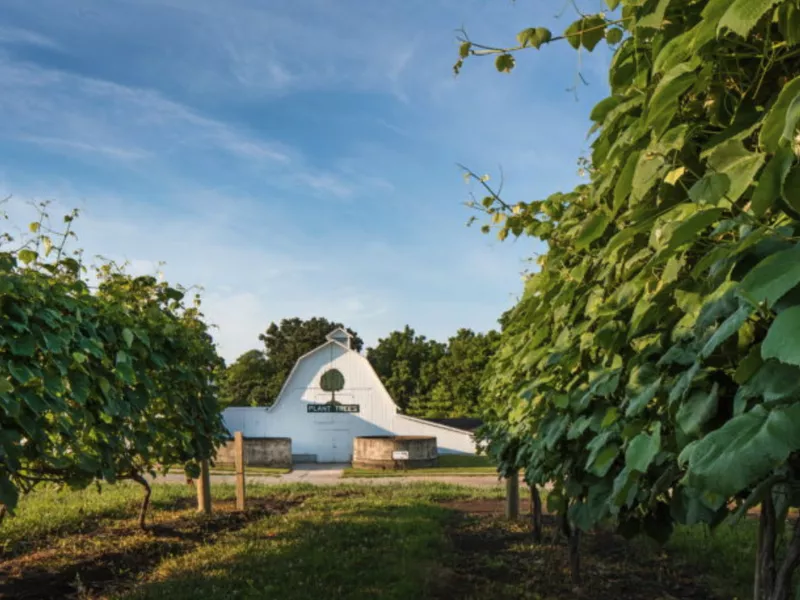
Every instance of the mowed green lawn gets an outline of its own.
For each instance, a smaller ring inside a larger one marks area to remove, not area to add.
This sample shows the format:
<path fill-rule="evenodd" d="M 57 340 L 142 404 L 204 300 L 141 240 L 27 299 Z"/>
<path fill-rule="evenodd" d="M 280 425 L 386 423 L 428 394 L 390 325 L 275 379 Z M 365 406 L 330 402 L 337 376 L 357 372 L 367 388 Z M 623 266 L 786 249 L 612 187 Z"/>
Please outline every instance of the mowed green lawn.
<path fill-rule="evenodd" d="M 460 455 L 440 455 L 438 459 L 439 465 L 433 468 L 411 469 L 405 471 L 399 470 L 364 469 L 348 468 L 344 470 L 343 477 L 350 478 L 389 477 L 412 476 L 440 476 L 457 475 L 461 476 L 478 475 L 489 475 L 496 474 L 496 469 L 486 456 Z"/>
<path fill-rule="evenodd" d="M 125 598 L 203 599 L 258 598 L 292 599 L 325 598 L 413 598 L 423 595 L 447 543 L 444 528 L 450 513 L 440 502 L 475 497 L 497 496 L 497 492 L 425 483 L 393 489 L 359 486 L 314 487 L 309 485 L 249 486 L 251 515 L 246 519 L 232 510 L 233 486 L 213 485 L 216 512 L 210 519 L 197 515 L 192 486 L 159 484 L 153 486 L 151 533 L 138 532 L 133 523 L 142 489 L 125 483 L 97 491 L 68 492 L 42 491 L 24 500 L 16 517 L 6 519 L 0 529 L 0 597 L 43 597 L 54 590 L 64 595 L 80 583 L 92 591 L 91 577 L 114 580 L 96 582 L 104 597 Z"/>
<path fill-rule="evenodd" d="M 213 485 L 214 515 L 198 516 L 193 486 L 154 484 L 149 532 L 140 532 L 134 524 L 142 489 L 128 483 L 80 492 L 41 490 L 23 500 L 17 515 L 0 525 L 0 598 L 41 598 L 80 597 L 128 599 L 261 598 L 285 600 L 318 598 L 367 599 L 524 598 L 656 598 L 644 585 L 660 586 L 673 597 L 729 599 L 747 592 L 752 574 L 755 524 L 751 519 L 734 528 L 724 526 L 711 536 L 703 527 L 680 528 L 665 549 L 616 539 L 610 553 L 608 536 L 588 534 L 585 543 L 586 595 L 573 596 L 566 571 L 566 545 L 558 539 L 556 526 L 550 524 L 544 545 L 531 544 L 526 519 L 510 524 L 497 517 L 502 513 L 501 488 L 480 489 L 425 482 L 392 487 L 345 484 L 334 486 L 289 485 L 249 486 L 248 513 L 235 512 L 232 485 Z M 681 595 L 688 585 L 694 595 Z M 625 595 L 638 588 L 642 594 Z"/>

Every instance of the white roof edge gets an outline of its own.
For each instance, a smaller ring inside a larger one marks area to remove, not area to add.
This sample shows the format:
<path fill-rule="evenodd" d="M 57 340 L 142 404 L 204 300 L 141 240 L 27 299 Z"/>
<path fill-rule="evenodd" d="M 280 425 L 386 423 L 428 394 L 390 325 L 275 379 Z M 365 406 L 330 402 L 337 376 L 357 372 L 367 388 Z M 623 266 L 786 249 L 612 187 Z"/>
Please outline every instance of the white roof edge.
<path fill-rule="evenodd" d="M 456 432 L 463 433 L 474 436 L 473 432 L 434 422 L 419 418 L 418 418 L 403 414 L 398 414 L 399 417 L 416 422 Z"/>
<path fill-rule="evenodd" d="M 335 333 L 341 332 L 345 334 L 348 338 L 352 339 L 354 336 L 348 332 L 345 328 L 341 327 L 338 327 L 326 335 L 326 339 L 328 340 L 332 340 Z"/>

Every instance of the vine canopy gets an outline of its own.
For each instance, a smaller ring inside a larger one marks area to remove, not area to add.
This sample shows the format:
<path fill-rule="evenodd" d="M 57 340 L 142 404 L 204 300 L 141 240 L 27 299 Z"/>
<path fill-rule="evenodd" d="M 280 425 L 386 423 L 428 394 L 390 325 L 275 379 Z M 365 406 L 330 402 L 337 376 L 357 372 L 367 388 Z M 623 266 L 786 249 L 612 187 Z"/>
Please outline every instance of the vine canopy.
<path fill-rule="evenodd" d="M 512 72 L 517 55 L 563 40 L 579 51 L 591 51 L 603 40 L 614 49 L 608 80 L 610 95 L 593 107 L 588 182 L 538 201 L 508 204 L 480 178 L 488 196 L 472 205 L 488 214 L 499 237 L 530 235 L 546 241 L 549 251 L 538 259 L 539 270 L 528 278 L 523 298 L 507 318 L 500 347 L 485 383 L 487 424 L 481 433 L 504 473 L 523 468 L 530 483 L 555 485 L 548 500 L 553 510 L 564 511 L 583 530 L 614 516 L 623 533 L 644 532 L 664 540 L 674 522 L 718 524 L 728 513 L 731 500 L 747 506 L 800 479 L 800 315 L 800 134 L 800 2 L 791 0 L 609 0 L 609 13 L 582 15 L 559 36 L 541 27 L 525 28 L 512 48 L 485 46 L 463 37 L 456 72 L 476 56 L 493 56 L 500 72 Z M 800 501 L 786 493 L 782 509 Z"/>

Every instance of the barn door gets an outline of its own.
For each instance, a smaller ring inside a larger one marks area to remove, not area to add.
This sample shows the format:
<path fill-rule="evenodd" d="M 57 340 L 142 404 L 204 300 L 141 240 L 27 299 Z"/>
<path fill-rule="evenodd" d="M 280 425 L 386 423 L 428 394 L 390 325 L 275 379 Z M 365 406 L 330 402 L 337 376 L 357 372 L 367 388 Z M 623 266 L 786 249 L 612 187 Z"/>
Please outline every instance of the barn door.
<path fill-rule="evenodd" d="M 327 430 L 330 437 L 330 462 L 339 463 L 346 463 L 351 462 L 352 452 L 352 437 L 349 430 Z"/>

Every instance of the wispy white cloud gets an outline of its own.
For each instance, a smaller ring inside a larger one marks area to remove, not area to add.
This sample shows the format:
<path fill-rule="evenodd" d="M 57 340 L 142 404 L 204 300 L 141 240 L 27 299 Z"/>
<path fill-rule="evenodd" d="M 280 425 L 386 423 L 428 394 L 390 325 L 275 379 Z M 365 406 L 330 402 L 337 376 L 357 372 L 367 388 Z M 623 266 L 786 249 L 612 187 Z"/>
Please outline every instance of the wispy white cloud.
<path fill-rule="evenodd" d="M 0 107 L 5 117 L 0 125 L 0 137 L 27 142 L 58 151 L 75 151 L 94 154 L 126 162 L 148 158 L 178 160 L 188 154 L 223 152 L 233 159 L 257 169 L 272 181 L 285 180 L 286 185 L 300 185 L 312 190 L 339 198 L 350 197 L 359 186 L 371 186 L 369 179 L 362 181 L 310 166 L 303 152 L 284 143 L 254 135 L 241 128 L 204 115 L 155 91 L 127 86 L 16 61 L 0 54 L 0 79 L 12 85 L 0 98 Z"/>
<path fill-rule="evenodd" d="M 330 175 L 309 173 L 304 173 L 299 179 L 319 192 L 330 194 L 337 197 L 344 198 L 351 196 L 353 192 L 353 188 L 342 181 L 338 178 Z"/>
<path fill-rule="evenodd" d="M 35 32 L 20 28 L 5 26 L 0 26 L 0 44 L 21 44 L 42 47 L 52 49 L 61 49 L 61 46 L 51 39 L 45 36 Z"/>
<path fill-rule="evenodd" d="M 151 155 L 150 153 L 140 150 L 110 146 L 99 145 L 72 140 L 44 136 L 26 135 L 16 136 L 15 139 L 20 141 L 58 150 L 69 153 L 76 151 L 81 152 L 95 153 L 123 160 L 137 160 Z"/>

